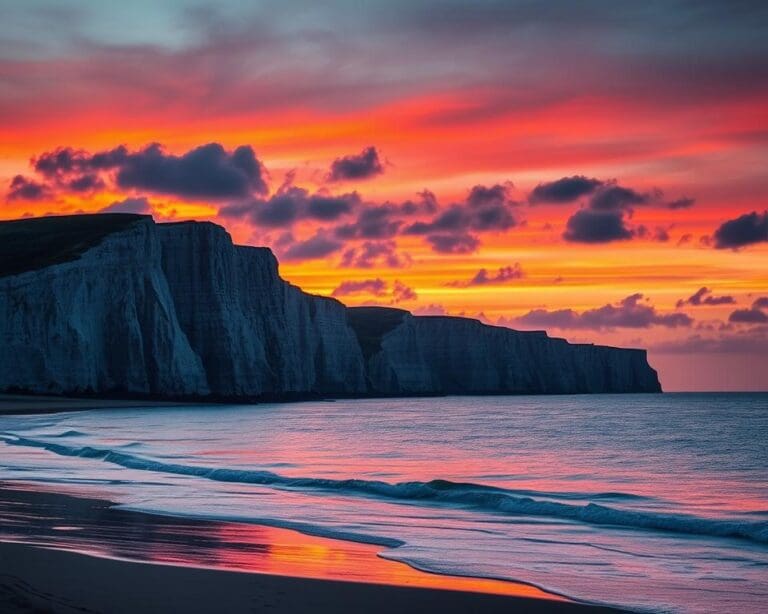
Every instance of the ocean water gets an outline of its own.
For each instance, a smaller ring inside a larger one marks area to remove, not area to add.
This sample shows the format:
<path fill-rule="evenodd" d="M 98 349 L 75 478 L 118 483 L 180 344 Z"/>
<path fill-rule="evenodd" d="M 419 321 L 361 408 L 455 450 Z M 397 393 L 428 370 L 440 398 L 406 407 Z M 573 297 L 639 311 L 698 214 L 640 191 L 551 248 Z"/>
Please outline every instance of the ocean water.
<path fill-rule="evenodd" d="M 764 612 L 768 607 L 768 394 L 666 394 L 524 397 L 460 397 L 318 402 L 248 406 L 220 406 L 103 410 L 34 416 L 0 417 L 0 479 L 63 486 L 112 499 L 125 509 L 210 519 L 244 521 L 298 529 L 306 533 L 381 544 L 381 555 L 430 572 L 523 581 L 576 599 L 654 612 Z"/>

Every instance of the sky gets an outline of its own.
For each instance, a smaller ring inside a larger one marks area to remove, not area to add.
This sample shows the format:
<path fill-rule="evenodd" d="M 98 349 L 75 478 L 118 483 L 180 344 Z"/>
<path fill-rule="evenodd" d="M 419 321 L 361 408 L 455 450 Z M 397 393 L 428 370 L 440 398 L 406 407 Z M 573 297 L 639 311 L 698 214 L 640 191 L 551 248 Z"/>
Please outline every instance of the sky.
<path fill-rule="evenodd" d="M 104 211 L 149 212 L 158 221 L 204 218 L 225 226 L 237 243 L 270 246 L 280 259 L 281 276 L 309 292 L 335 297 L 348 305 L 387 304 L 422 314 L 463 315 L 510 328 L 540 330 L 574 341 L 646 348 L 666 390 L 768 390 L 768 15 L 768 3 L 744 1 L 553 2 L 440 0 L 368 2 L 53 2 L 0 0 L 0 219 Z"/>

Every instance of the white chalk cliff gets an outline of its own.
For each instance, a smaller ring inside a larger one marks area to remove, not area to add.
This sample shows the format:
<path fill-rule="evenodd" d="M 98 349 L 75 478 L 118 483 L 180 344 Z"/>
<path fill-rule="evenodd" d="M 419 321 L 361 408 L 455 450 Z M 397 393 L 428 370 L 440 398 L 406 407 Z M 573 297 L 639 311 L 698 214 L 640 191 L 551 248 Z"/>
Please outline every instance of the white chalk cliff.
<path fill-rule="evenodd" d="M 453 317 L 416 317 L 399 310 L 380 308 L 349 309 L 334 299 L 307 294 L 279 277 L 277 261 L 269 249 L 233 245 L 228 234 L 216 224 L 191 222 L 158 225 L 150 217 L 113 214 L 0 222 L 0 390 L 101 395 L 143 395 L 160 397 L 289 398 L 305 395 L 345 396 L 472 393 L 659 392 L 657 374 L 647 363 L 644 351 L 571 344 L 539 332 L 520 332 Z"/>

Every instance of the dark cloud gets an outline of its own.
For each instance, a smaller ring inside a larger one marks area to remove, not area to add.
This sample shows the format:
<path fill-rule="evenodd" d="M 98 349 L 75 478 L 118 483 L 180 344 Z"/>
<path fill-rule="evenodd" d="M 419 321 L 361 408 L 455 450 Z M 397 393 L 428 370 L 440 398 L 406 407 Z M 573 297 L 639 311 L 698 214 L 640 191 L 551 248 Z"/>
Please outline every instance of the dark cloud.
<path fill-rule="evenodd" d="M 661 193 L 640 193 L 630 188 L 627 188 L 614 183 L 602 185 L 591 197 L 589 203 L 589 208 L 596 211 L 611 211 L 630 210 L 635 206 L 648 204 L 658 197 Z"/>
<path fill-rule="evenodd" d="M 666 203 L 666 207 L 673 210 L 680 209 L 684 209 L 692 207 L 696 202 L 694 198 L 683 197 L 679 199 L 672 201 Z"/>
<path fill-rule="evenodd" d="M 496 184 L 489 187 L 481 185 L 475 185 L 471 190 L 465 202 L 471 207 L 479 207 L 505 205 L 509 202 L 509 191 L 513 185 L 509 183 L 504 185 L 500 184 Z"/>
<path fill-rule="evenodd" d="M 237 202 L 221 207 L 218 212 L 222 217 L 248 220 L 256 225 L 270 227 L 287 227 L 300 220 L 309 219 L 324 221 L 334 221 L 352 212 L 360 203 L 360 198 L 356 192 L 335 196 L 323 194 L 310 194 L 305 189 L 287 185 L 268 199 L 256 199 L 244 202 Z"/>
<path fill-rule="evenodd" d="M 402 214 L 401 208 L 391 203 L 387 203 L 380 205 L 369 205 L 361 210 L 355 222 L 341 226 L 336 228 L 335 233 L 339 238 L 350 239 L 388 239 L 395 236 L 404 222 L 398 217 Z"/>
<path fill-rule="evenodd" d="M 749 309 L 740 309 L 736 310 L 729 315 L 729 322 L 734 323 L 757 324 L 768 323 L 768 315 L 759 309 L 757 308 L 751 308 Z"/>
<path fill-rule="evenodd" d="M 335 297 L 357 294 L 369 294 L 377 296 L 383 296 L 387 294 L 387 285 L 385 281 L 379 278 L 371 279 L 356 281 L 344 281 L 332 291 L 331 295 Z"/>
<path fill-rule="evenodd" d="M 579 313 L 571 309 L 548 311 L 544 309 L 533 310 L 518 318 L 515 323 L 527 327 L 574 329 L 593 329 L 597 330 L 619 328 L 647 328 L 653 326 L 662 326 L 670 328 L 690 327 L 694 321 L 688 315 L 681 313 L 659 313 L 654 306 L 642 301 L 643 295 L 638 293 L 627 297 L 615 304 L 609 304 Z"/>
<path fill-rule="evenodd" d="M 590 194 L 604 183 L 596 178 L 588 178 L 582 175 L 566 177 L 552 182 L 538 184 L 529 195 L 529 204 L 550 203 L 568 203 Z"/>
<path fill-rule="evenodd" d="M 432 234 L 426 236 L 426 241 L 431 245 L 433 250 L 440 253 L 453 254 L 465 254 L 475 252 L 478 248 L 480 244 L 479 240 L 475 237 L 469 234 Z"/>
<path fill-rule="evenodd" d="M 719 249 L 730 248 L 738 248 L 760 242 L 768 241 L 768 210 L 761 214 L 755 211 L 725 222 L 714 232 L 714 246 Z"/>
<path fill-rule="evenodd" d="M 384 172 L 384 168 L 380 160 L 379 155 L 375 147 L 371 146 L 362 151 L 360 154 L 341 157 L 334 160 L 328 175 L 328 180 L 333 182 L 340 181 L 366 179 L 373 177 Z"/>
<path fill-rule="evenodd" d="M 709 306 L 728 304 L 733 304 L 736 302 L 733 296 L 728 295 L 718 296 L 714 296 L 709 288 L 705 287 L 701 287 L 700 289 L 686 299 L 677 300 L 676 307 L 680 308 L 687 304 L 692 306 L 711 305 Z"/>
<path fill-rule="evenodd" d="M 178 156 L 166 152 L 161 145 L 155 143 L 133 153 L 123 146 L 93 154 L 70 148 L 62 148 L 43 154 L 34 160 L 34 169 L 46 178 L 54 178 L 62 184 L 65 177 L 75 174 L 94 176 L 103 171 L 114 171 L 117 186 L 124 189 L 138 189 L 182 197 L 208 199 L 242 198 L 266 193 L 267 189 L 262 166 L 250 146 L 240 146 L 230 153 L 217 143 L 210 143 L 198 147 Z"/>
<path fill-rule="evenodd" d="M 754 300 L 752 304 L 752 309 L 768 309 L 768 296 L 760 297 Z"/>
<path fill-rule="evenodd" d="M 46 185 L 27 178 L 21 175 L 16 175 L 11 181 L 7 196 L 7 200 L 38 200 L 49 195 L 49 189 Z"/>
<path fill-rule="evenodd" d="M 465 287 L 485 285 L 502 285 L 509 282 L 523 278 L 525 275 L 519 263 L 513 264 L 515 265 L 502 267 L 494 274 L 489 273 L 487 269 L 483 268 L 478 271 L 473 277 L 465 281 L 456 281 L 450 282 L 446 285 L 457 287 Z"/>
<path fill-rule="evenodd" d="M 409 255 L 397 253 L 395 240 L 386 240 L 384 241 L 366 241 L 361 245 L 350 248 L 344 251 L 340 265 L 345 268 L 369 268 L 386 266 L 392 268 L 402 268 L 411 264 L 411 259 Z"/>
<path fill-rule="evenodd" d="M 127 198 L 123 200 L 114 202 L 99 211 L 103 213 L 125 213 L 148 214 L 152 214 L 153 210 L 147 198 L 143 197 L 137 198 Z"/>
<path fill-rule="evenodd" d="M 510 184 L 489 186 L 474 186 L 463 203 L 454 204 L 439 212 L 430 220 L 413 222 L 400 231 L 405 235 L 423 235 L 435 251 L 443 253 L 469 253 L 475 251 L 481 242 L 473 233 L 484 232 L 503 232 L 517 225 L 517 220 L 513 213 L 514 202 L 509 199 L 508 193 Z"/>
<path fill-rule="evenodd" d="M 103 189 L 105 185 L 104 181 L 96 174 L 86 174 L 73 178 L 66 182 L 66 186 L 70 191 L 77 192 L 89 192 Z"/>
<path fill-rule="evenodd" d="M 282 258 L 287 261 L 296 261 L 318 259 L 327 257 L 343 248 L 343 243 L 330 236 L 326 232 L 318 231 L 315 235 L 306 240 L 295 242 L 285 249 L 282 254 Z"/>
<path fill-rule="evenodd" d="M 116 180 L 119 187 L 145 190 L 192 198 L 208 198 L 215 199 L 247 197 L 255 193 L 264 194 L 267 190 L 262 168 L 250 146 L 242 146 L 229 153 L 219 143 L 211 143 L 196 148 L 180 156 L 165 153 L 161 145 L 153 144 L 136 153 L 130 154 L 118 168 Z"/>
<path fill-rule="evenodd" d="M 596 211 L 589 209 L 580 209 L 568 219 L 563 237 L 566 241 L 584 243 L 605 243 L 615 241 L 631 239 L 634 235 L 633 231 L 627 227 L 623 211 L 610 210 L 606 211 Z"/>

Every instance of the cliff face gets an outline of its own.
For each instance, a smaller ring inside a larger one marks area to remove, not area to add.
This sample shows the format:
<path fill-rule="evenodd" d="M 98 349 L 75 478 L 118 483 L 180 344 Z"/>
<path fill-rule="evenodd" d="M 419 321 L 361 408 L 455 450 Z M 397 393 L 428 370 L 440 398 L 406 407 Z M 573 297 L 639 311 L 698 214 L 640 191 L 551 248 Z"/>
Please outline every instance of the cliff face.
<path fill-rule="evenodd" d="M 0 389 L 17 388 L 37 392 L 112 392 L 163 393 L 169 395 L 206 394 L 210 391 L 200 359 L 191 347 L 178 322 L 175 307 L 161 264 L 161 250 L 155 225 L 149 218 L 136 220 L 124 229 L 108 235 L 77 258 L 19 274 L 0 278 Z"/>
<path fill-rule="evenodd" d="M 461 318 L 415 317 L 400 310 L 377 308 L 348 309 L 333 299 L 309 295 L 279 278 L 277 263 L 269 249 L 234 246 L 225 230 L 211 223 L 155 224 L 150 218 L 138 216 L 80 216 L 0 224 L 0 232 L 35 255 L 33 265 L 15 250 L 15 262 L 0 268 L 0 390 L 18 389 L 42 393 L 124 393 L 169 396 L 279 397 L 296 394 L 363 395 L 529 392 L 536 393 L 659 391 L 657 375 L 647 364 L 644 351 L 569 344 L 541 333 L 518 332 Z M 86 222 L 93 231 L 79 233 L 76 244 L 61 236 L 61 229 Z M 56 245 L 55 257 L 46 245 Z"/>
<path fill-rule="evenodd" d="M 162 262 L 182 329 L 202 361 L 212 390 L 217 394 L 229 396 L 310 392 L 314 391 L 332 394 L 364 393 L 366 384 L 360 352 L 354 332 L 347 326 L 344 306 L 336 300 L 308 295 L 279 278 L 276 259 L 269 249 L 234 246 L 228 234 L 220 227 L 210 223 L 182 223 L 157 226 L 163 253 Z"/>
<path fill-rule="evenodd" d="M 645 351 L 581 344 L 570 344 L 564 340 L 550 338 L 543 332 L 525 332 L 485 325 L 476 320 L 454 317 L 421 316 L 416 317 L 401 311 L 400 321 L 381 334 L 378 340 L 371 339 L 370 331 L 365 343 L 372 347 L 377 341 L 380 349 L 373 347 L 368 360 L 368 370 L 372 391 L 381 394 L 427 394 L 439 392 L 449 394 L 522 393 L 656 392 L 660 390 L 656 372 L 648 365 Z M 350 319 L 358 330 L 366 319 L 381 320 L 380 308 L 352 308 L 351 313 L 360 312 Z"/>

